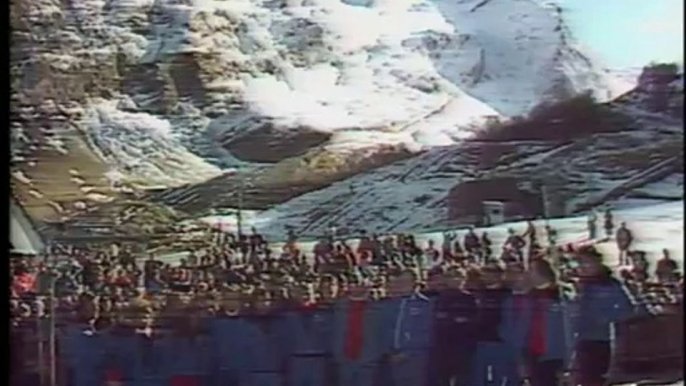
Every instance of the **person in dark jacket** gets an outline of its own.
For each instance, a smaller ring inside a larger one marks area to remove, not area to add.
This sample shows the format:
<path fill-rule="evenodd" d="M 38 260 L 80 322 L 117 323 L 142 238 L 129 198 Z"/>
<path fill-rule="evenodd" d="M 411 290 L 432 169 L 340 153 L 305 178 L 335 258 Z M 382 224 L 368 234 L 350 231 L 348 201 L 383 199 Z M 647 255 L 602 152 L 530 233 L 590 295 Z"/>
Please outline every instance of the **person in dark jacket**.
<path fill-rule="evenodd" d="M 676 261 L 670 257 L 668 249 L 663 249 L 663 257 L 657 263 L 655 274 L 658 279 L 661 283 L 673 283 L 677 281 L 677 276 L 678 266 Z"/>
<path fill-rule="evenodd" d="M 622 222 L 620 226 L 616 233 L 616 240 L 619 251 L 619 264 L 624 265 L 629 264 L 628 253 L 629 250 L 633 241 L 633 236 L 630 230 L 626 228 L 626 223 Z"/>
<path fill-rule="evenodd" d="M 512 369 L 511 358 L 508 354 L 507 348 L 503 341 L 502 331 L 503 313 L 503 305 L 505 301 L 511 294 L 511 290 L 504 287 L 502 278 L 503 272 L 499 266 L 495 265 L 483 267 L 482 274 L 483 288 L 476 293 L 477 305 L 476 323 L 479 327 L 476 335 L 477 345 L 472 372 L 471 386 L 483 386 L 492 384 L 501 385 L 512 381 Z"/>
<path fill-rule="evenodd" d="M 472 356 L 476 343 L 474 337 L 477 328 L 474 318 L 476 314 L 476 301 L 473 295 L 463 290 L 462 285 L 464 281 L 453 274 L 442 275 L 442 287 L 435 298 L 433 317 L 433 334 L 430 358 L 429 385 L 434 386 L 468 386 Z"/>
<path fill-rule="evenodd" d="M 317 304 L 314 300 L 311 291 L 301 291 L 295 300 L 296 304 L 286 315 L 286 327 L 293 343 L 289 369 L 290 380 L 289 385 L 294 386 L 316 386 L 325 384 L 327 359 L 331 355 L 333 343 L 332 337 L 333 311 L 327 304 Z"/>
<path fill-rule="evenodd" d="M 587 226 L 589 233 L 589 239 L 592 240 L 596 239 L 597 235 L 597 225 L 596 227 L 597 220 L 597 216 L 594 210 L 588 215 L 587 222 Z"/>
<path fill-rule="evenodd" d="M 537 239 L 537 231 L 534 222 L 530 220 L 528 221 L 527 222 L 527 229 L 523 235 L 521 236 L 528 239 L 530 245 L 531 244 L 536 243 Z"/>
<path fill-rule="evenodd" d="M 483 251 L 484 261 L 488 261 L 491 259 L 493 251 L 492 250 L 492 242 L 489 237 L 487 232 L 483 232 L 482 236 L 481 237 L 481 246 Z"/>
<path fill-rule="evenodd" d="M 614 228 L 613 216 L 611 211 L 612 210 L 608 209 L 605 211 L 604 218 L 604 227 L 606 234 L 606 236 L 608 239 L 612 237 Z"/>
<path fill-rule="evenodd" d="M 286 365 L 293 343 L 287 329 L 283 315 L 274 311 L 274 307 L 271 298 L 267 292 L 255 296 L 252 313 L 247 319 L 244 336 L 246 349 L 243 360 L 245 365 L 241 377 L 246 385 L 267 386 L 279 386 L 286 375 Z"/>
<path fill-rule="evenodd" d="M 473 228 L 470 228 L 467 234 L 465 235 L 463 243 L 465 250 L 471 257 L 476 258 L 477 261 L 480 261 L 481 243 Z"/>
<path fill-rule="evenodd" d="M 545 260 L 536 260 L 531 263 L 530 270 L 530 283 L 533 287 L 528 294 L 529 320 L 527 324 L 525 347 L 525 354 L 529 359 L 529 377 L 531 386 L 541 386 L 556 385 L 567 363 L 568 351 L 566 346 L 565 317 L 564 308 L 555 274 L 549 262 Z"/>
<path fill-rule="evenodd" d="M 508 233 L 509 235 L 505 242 L 506 248 L 513 252 L 518 262 L 523 262 L 523 248 L 527 245 L 523 237 L 515 233 L 514 229 L 508 229 Z"/>
<path fill-rule="evenodd" d="M 633 306 L 625 289 L 619 281 L 612 277 L 611 272 L 603 263 L 603 257 L 592 247 L 579 248 L 576 254 L 576 258 L 579 265 L 577 270 L 580 280 L 577 291 L 579 294 L 572 305 L 574 309 L 571 327 L 575 344 L 574 355 L 577 383 L 583 386 L 600 386 L 606 383 L 606 374 L 609 369 L 611 358 L 611 324 L 631 316 L 633 312 Z"/>

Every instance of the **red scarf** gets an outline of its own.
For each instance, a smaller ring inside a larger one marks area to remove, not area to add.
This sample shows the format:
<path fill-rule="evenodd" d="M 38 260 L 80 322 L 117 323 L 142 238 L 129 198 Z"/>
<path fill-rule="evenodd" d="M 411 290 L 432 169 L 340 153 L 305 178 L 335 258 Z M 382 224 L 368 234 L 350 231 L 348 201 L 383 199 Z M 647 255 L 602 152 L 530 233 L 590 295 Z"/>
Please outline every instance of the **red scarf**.
<path fill-rule="evenodd" d="M 547 288 L 540 290 L 534 290 L 533 297 L 533 316 L 529 338 L 529 344 L 530 352 L 533 357 L 539 357 L 545 354 L 547 346 L 546 335 L 546 323 L 547 311 L 549 308 L 552 301 L 551 296 L 551 292 L 555 289 Z"/>
<path fill-rule="evenodd" d="M 364 314 L 367 304 L 366 300 L 350 300 L 347 316 L 347 331 L 345 345 L 345 357 L 352 360 L 358 359 L 361 353 L 364 340 L 363 331 Z"/>

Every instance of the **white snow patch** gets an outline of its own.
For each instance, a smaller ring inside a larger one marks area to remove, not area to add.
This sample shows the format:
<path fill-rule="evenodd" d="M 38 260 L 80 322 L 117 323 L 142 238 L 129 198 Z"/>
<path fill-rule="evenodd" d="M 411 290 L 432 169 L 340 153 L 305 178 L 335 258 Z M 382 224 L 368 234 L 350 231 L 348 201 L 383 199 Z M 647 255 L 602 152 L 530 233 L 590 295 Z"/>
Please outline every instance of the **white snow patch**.
<path fill-rule="evenodd" d="M 116 168 L 116 173 L 110 172 L 106 176 L 111 180 L 118 179 L 122 176 L 139 181 L 145 185 L 162 186 L 177 186 L 191 182 L 200 182 L 220 174 L 220 170 L 188 151 L 174 135 L 169 122 L 146 113 L 136 113 L 124 112 L 117 109 L 118 101 L 105 101 L 89 109 L 86 114 L 85 122 L 90 140 L 101 156 L 111 166 Z"/>
<path fill-rule="evenodd" d="M 22 171 L 14 171 L 12 174 L 16 179 L 22 183 L 29 185 L 32 185 L 32 182 L 30 178 L 26 176 L 26 174 Z"/>

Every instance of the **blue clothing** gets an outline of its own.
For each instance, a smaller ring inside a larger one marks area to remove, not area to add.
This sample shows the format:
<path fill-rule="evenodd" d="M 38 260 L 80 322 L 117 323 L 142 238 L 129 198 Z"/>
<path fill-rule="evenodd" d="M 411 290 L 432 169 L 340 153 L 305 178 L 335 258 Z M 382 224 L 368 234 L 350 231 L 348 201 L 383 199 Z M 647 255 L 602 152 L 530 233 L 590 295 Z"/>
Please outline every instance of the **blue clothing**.
<path fill-rule="evenodd" d="M 290 354 L 293 343 L 292 336 L 289 336 L 288 331 L 285 324 L 286 320 L 282 317 L 276 316 L 269 316 L 251 317 L 247 319 L 245 331 L 245 349 L 244 358 L 245 370 L 248 378 L 253 379 L 255 374 L 274 373 L 282 374 L 285 367 L 286 361 Z M 260 374 L 258 378 L 263 379 Z"/>
<path fill-rule="evenodd" d="M 286 327 L 293 343 L 290 367 L 290 386 L 316 386 L 325 384 L 325 373 L 327 356 L 331 355 L 333 348 L 333 309 L 324 307 L 311 310 L 293 311 L 286 313 Z"/>
<path fill-rule="evenodd" d="M 330 354 L 333 349 L 333 325 L 334 313 L 333 309 L 323 308 L 320 308 L 311 310 L 298 312 L 288 312 L 286 316 L 287 320 L 287 328 L 292 340 L 293 344 L 292 350 L 294 354 Z"/>
<path fill-rule="evenodd" d="M 163 344 L 163 340 L 156 338 L 151 338 L 137 333 L 136 340 L 137 353 L 134 357 L 135 361 L 135 368 L 134 372 L 135 376 L 133 386 L 166 386 L 165 381 L 165 375 L 163 371 L 165 363 L 163 354 L 165 349 Z"/>
<path fill-rule="evenodd" d="M 211 384 L 215 386 L 232 386 L 239 385 L 242 379 L 245 378 L 245 353 L 247 349 L 246 331 L 247 327 L 245 319 L 237 317 L 222 317 L 212 320 L 209 327 L 211 339 L 210 348 L 212 359 L 212 379 Z"/>
<path fill-rule="evenodd" d="M 101 384 L 103 379 L 103 372 L 105 359 L 107 339 L 102 334 L 86 330 L 81 326 L 76 326 L 68 329 L 64 338 L 62 347 L 65 355 L 73 386 L 91 386 Z"/>
<path fill-rule="evenodd" d="M 271 373 L 251 373 L 247 375 L 245 385 L 254 386 L 281 386 L 282 382 L 281 381 L 282 377 L 281 373 L 269 372 Z"/>
<path fill-rule="evenodd" d="M 433 301 L 421 294 L 413 294 L 413 295 L 392 300 L 386 305 L 387 309 L 386 325 L 391 332 L 387 339 L 390 344 L 389 353 L 393 354 L 390 364 L 391 373 L 395 386 L 421 386 L 427 383 L 427 362 L 432 343 Z"/>
<path fill-rule="evenodd" d="M 389 352 L 399 352 L 421 350 L 429 350 L 432 343 L 433 301 L 421 294 L 413 294 L 413 295 L 401 298 L 389 300 L 386 305 L 387 311 L 387 315 L 385 318 L 386 328 L 390 333 L 386 336 Z"/>
<path fill-rule="evenodd" d="M 428 363 L 428 358 L 429 354 L 428 349 L 421 349 L 419 350 L 414 350 L 404 351 L 401 358 L 396 361 L 392 361 L 390 364 L 393 383 L 394 386 L 421 386 L 426 384 L 428 379 L 427 369 Z"/>
<path fill-rule="evenodd" d="M 174 376 L 193 376 L 199 379 L 206 379 L 209 375 L 211 362 L 210 359 L 210 343 L 207 336 L 193 336 L 169 335 L 161 339 L 160 344 L 162 350 L 163 375 L 167 382 Z"/>
<path fill-rule="evenodd" d="M 136 358 L 138 354 L 138 340 L 136 335 L 133 330 L 118 332 L 111 330 L 107 335 L 107 366 L 112 366 L 118 369 L 123 373 L 124 385 L 134 385 L 135 381 L 138 377 L 137 373 Z"/>
<path fill-rule="evenodd" d="M 318 356 L 316 357 L 294 357 L 291 362 L 290 367 L 290 386 L 315 386 L 326 385 L 325 370 L 326 372 L 326 358 L 323 356 Z"/>
<path fill-rule="evenodd" d="M 363 363 L 350 361 L 339 363 L 338 372 L 339 370 L 339 380 L 338 385 L 370 386 L 374 386 L 374 378 L 378 365 L 370 363 Z"/>
<path fill-rule="evenodd" d="M 609 278 L 600 280 L 585 284 L 580 296 L 573 305 L 572 319 L 573 333 L 576 341 L 611 341 L 610 325 L 631 315 L 633 311 L 633 306 L 622 284 L 615 279 Z"/>
<path fill-rule="evenodd" d="M 507 386 L 519 386 L 519 380 L 516 361 L 513 360 L 512 353 L 508 348 L 505 343 L 499 342 L 486 341 L 478 343 L 473 366 L 472 380 L 470 385 L 475 386 L 500 385 Z"/>

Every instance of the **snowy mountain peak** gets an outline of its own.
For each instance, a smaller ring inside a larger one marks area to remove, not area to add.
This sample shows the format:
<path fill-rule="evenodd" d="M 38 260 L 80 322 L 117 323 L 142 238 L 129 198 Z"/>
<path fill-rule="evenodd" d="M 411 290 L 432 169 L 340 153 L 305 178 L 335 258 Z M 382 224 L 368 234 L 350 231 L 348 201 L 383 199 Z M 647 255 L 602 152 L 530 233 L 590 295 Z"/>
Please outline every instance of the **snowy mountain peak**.
<path fill-rule="evenodd" d="M 77 1 L 23 0 L 12 4 L 17 56 L 13 56 L 14 85 L 22 104 L 35 105 L 48 100 L 60 105 L 78 104 L 70 118 L 87 134 L 89 145 L 108 167 L 133 176 L 136 180 L 153 179 L 152 185 L 177 185 L 218 174 L 220 169 L 241 166 L 246 162 L 271 163 L 302 155 L 316 147 L 343 154 L 353 149 L 394 146 L 414 151 L 458 143 L 491 118 L 523 115 L 543 101 L 561 99 L 591 89 L 602 101 L 617 94 L 609 75 L 574 47 L 557 6 L 526 0 L 85 0 Z M 186 161 L 203 172 L 194 176 L 181 164 Z M 139 147 L 145 142 L 158 151 L 144 152 Z M 126 130 L 112 130 L 132 123 L 136 124 Z"/>

